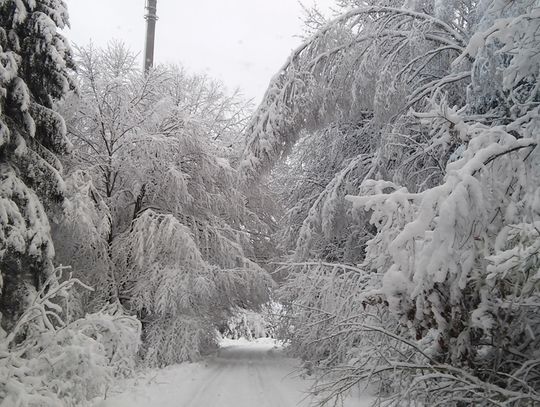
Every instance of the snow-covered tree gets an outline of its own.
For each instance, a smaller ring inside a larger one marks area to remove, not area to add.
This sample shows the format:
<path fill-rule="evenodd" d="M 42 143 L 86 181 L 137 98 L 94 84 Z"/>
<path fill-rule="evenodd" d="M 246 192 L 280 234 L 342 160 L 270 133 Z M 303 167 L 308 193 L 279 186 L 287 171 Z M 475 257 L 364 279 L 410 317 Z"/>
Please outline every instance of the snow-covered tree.
<path fill-rule="evenodd" d="M 54 224 L 54 233 L 58 248 L 58 259 L 72 266 L 76 276 L 80 278 L 87 284 L 100 287 L 99 295 L 92 294 L 89 298 L 79 298 L 83 303 L 78 306 L 82 312 L 99 309 L 106 303 L 118 301 L 118 288 L 114 275 L 110 247 L 115 236 L 126 229 L 133 218 L 138 195 L 144 194 L 143 184 L 137 184 L 141 170 L 140 163 L 130 157 L 134 150 L 151 145 L 152 137 L 142 133 L 141 128 L 154 112 L 159 98 L 156 87 L 160 80 L 160 74 L 141 75 L 135 67 L 135 55 L 121 43 L 112 41 L 105 49 L 96 49 L 92 46 L 76 48 L 75 58 L 78 68 L 78 75 L 74 78 L 78 85 L 78 92 L 71 94 L 61 106 L 61 110 L 66 119 L 69 138 L 74 147 L 73 152 L 63 163 L 71 171 L 68 180 L 69 198 L 65 205 L 65 215 Z M 83 297 L 88 294 L 83 290 Z"/>
<path fill-rule="evenodd" d="M 61 219 L 69 208 L 70 187 L 62 180 L 62 167 L 59 157 L 70 150 L 63 118 L 54 110 L 55 106 L 74 86 L 72 78 L 74 65 L 69 44 L 57 31 L 67 25 L 68 17 L 65 2 L 57 0 L 12 1 L 0 2 L 0 267 L 0 398 L 2 405 L 32 406 L 85 405 L 96 397 L 105 395 L 113 376 L 129 373 L 133 367 L 140 339 L 140 325 L 137 320 L 109 310 L 92 314 L 80 319 L 72 319 L 68 310 L 73 286 L 91 289 L 79 281 L 62 274 L 63 267 L 55 267 L 55 249 L 51 232 L 50 219 Z"/>
<path fill-rule="evenodd" d="M 72 223 L 58 225 L 56 236 L 59 241 L 68 235 L 74 238 L 63 245 L 60 257 L 73 260 L 77 277 L 102 289 L 107 295 L 101 298 L 82 299 L 82 308 L 98 306 L 100 301 L 119 301 L 124 307 L 138 315 L 143 323 L 144 356 L 148 363 L 162 365 L 199 357 L 201 351 L 216 343 L 216 328 L 239 307 L 256 309 L 267 300 L 272 281 L 266 272 L 256 263 L 259 247 L 264 247 L 258 234 L 268 234 L 269 226 L 251 209 L 257 202 L 247 203 L 247 194 L 238 188 L 233 164 L 239 152 L 234 142 L 245 125 L 245 104 L 237 94 L 228 95 L 220 84 L 205 77 L 189 75 L 177 67 L 159 67 L 145 75 L 133 68 L 133 56 L 120 44 L 113 44 L 104 50 L 80 47 L 78 57 L 81 65 L 79 79 L 81 91 L 62 107 L 68 117 L 68 131 L 75 147 L 72 160 L 66 164 L 75 170 L 69 182 L 77 195 L 71 206 L 73 220 L 84 212 L 78 228 L 69 228 Z M 91 249 L 86 243 L 92 241 Z"/>
<path fill-rule="evenodd" d="M 538 188 L 540 184 L 538 146 L 538 86 L 539 8 L 535 1 L 411 1 L 386 3 L 345 1 L 341 15 L 323 24 L 296 50 L 274 80 L 247 130 L 248 141 L 241 166 L 245 179 L 252 179 L 282 158 L 285 162 L 273 170 L 278 179 L 299 187 L 298 200 L 283 200 L 289 209 L 283 223 L 284 249 L 294 251 L 283 267 L 291 278 L 282 290 L 286 313 L 285 334 L 297 353 L 319 365 L 324 373 L 317 390 L 328 390 L 327 401 L 366 381 L 378 382 L 383 405 L 531 405 L 539 402 L 538 317 Z"/>
<path fill-rule="evenodd" d="M 73 63 L 70 48 L 64 37 L 58 33 L 58 29 L 67 26 L 67 13 L 65 3 L 60 0 L 44 0 L 40 1 L 3 1 L 0 5 L 0 227 L 0 302 L 1 324 L 3 328 L 10 329 L 24 311 L 33 290 L 39 288 L 53 270 L 54 247 L 51 239 L 48 215 L 53 213 L 64 197 L 65 187 L 61 177 L 62 167 L 57 156 L 69 150 L 64 121 L 52 108 L 55 101 L 63 97 L 73 85 L 70 79 Z"/>

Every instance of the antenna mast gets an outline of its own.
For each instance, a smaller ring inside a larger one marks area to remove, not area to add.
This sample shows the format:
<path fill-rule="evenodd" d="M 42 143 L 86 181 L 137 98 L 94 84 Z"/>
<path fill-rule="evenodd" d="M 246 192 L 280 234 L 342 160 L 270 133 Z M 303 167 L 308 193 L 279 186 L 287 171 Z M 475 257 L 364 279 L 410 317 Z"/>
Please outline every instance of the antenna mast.
<path fill-rule="evenodd" d="M 145 5 L 145 9 L 147 10 L 147 14 L 145 15 L 145 19 L 147 23 L 145 48 L 144 59 L 144 73 L 148 72 L 153 65 L 154 57 L 154 52 L 155 32 L 156 22 L 158 18 L 156 12 L 157 14 L 157 0 L 146 0 Z"/>

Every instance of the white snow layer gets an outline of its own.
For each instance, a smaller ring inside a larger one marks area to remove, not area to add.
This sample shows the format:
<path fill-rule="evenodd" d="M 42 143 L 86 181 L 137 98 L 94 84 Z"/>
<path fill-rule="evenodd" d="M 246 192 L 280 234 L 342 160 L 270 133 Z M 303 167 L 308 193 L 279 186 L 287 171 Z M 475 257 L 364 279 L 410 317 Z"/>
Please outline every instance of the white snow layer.
<path fill-rule="evenodd" d="M 112 394 L 110 398 L 99 403 L 97 407 L 219 407 L 302 407 L 313 406 L 315 401 L 308 393 L 311 382 L 308 378 L 302 378 L 298 367 L 299 361 L 285 357 L 282 352 L 281 346 L 272 339 L 264 338 L 251 342 L 244 339 L 234 340 L 223 339 L 220 351 L 216 355 L 198 363 L 186 363 L 148 372 L 135 379 L 130 380 L 122 393 Z M 345 401 L 344 407 L 368 407 L 372 401 L 371 397 L 354 395 Z"/>

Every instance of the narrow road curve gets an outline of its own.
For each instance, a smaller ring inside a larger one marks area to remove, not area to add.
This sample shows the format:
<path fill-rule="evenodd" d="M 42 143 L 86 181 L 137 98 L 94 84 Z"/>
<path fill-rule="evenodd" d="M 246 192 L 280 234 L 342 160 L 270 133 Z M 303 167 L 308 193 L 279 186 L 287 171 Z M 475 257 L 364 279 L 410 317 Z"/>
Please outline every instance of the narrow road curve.
<path fill-rule="evenodd" d="M 311 406 L 307 394 L 310 382 L 300 378 L 296 369 L 298 362 L 284 356 L 280 348 L 268 339 L 254 343 L 228 341 L 214 357 L 209 358 L 204 362 L 192 364 L 183 364 L 154 372 L 154 374 L 131 383 L 125 391 L 101 403 L 99 407 L 143 407 L 284 407 Z"/>

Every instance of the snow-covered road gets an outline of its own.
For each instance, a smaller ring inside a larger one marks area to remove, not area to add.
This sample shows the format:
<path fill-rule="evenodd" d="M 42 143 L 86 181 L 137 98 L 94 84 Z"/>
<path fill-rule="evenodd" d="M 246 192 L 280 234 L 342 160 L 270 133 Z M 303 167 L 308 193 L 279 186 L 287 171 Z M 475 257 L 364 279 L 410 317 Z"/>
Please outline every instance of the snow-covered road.
<path fill-rule="evenodd" d="M 132 388 L 102 403 L 102 407 L 237 407 L 291 407 L 312 405 L 307 394 L 310 382 L 299 377 L 295 370 L 297 361 L 285 357 L 277 346 L 269 339 L 255 342 L 240 341 L 242 342 L 226 341 L 217 355 L 202 363 L 190 364 L 183 364 L 158 371 L 153 375 L 139 380 L 133 384 Z M 356 400 L 355 406 L 363 405 L 361 401 Z"/>
<path fill-rule="evenodd" d="M 224 406 L 290 407 L 298 405 L 306 395 L 302 391 L 307 389 L 307 384 L 292 374 L 293 364 L 284 359 L 272 346 L 264 345 L 256 346 L 252 345 L 232 345 L 222 348 L 216 358 L 208 363 L 208 373 L 185 396 L 182 405 L 187 407 Z"/>

